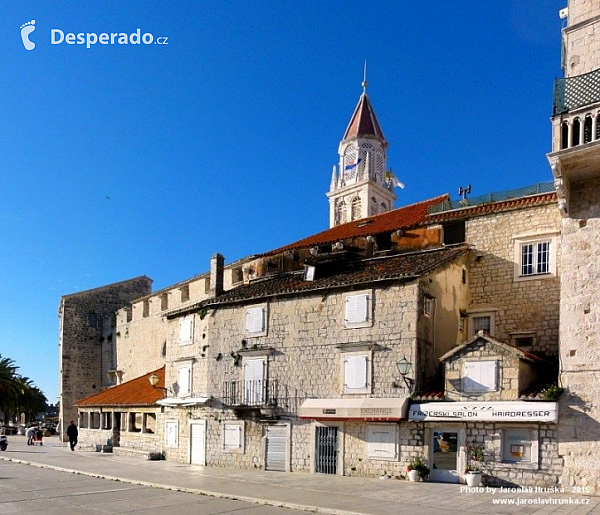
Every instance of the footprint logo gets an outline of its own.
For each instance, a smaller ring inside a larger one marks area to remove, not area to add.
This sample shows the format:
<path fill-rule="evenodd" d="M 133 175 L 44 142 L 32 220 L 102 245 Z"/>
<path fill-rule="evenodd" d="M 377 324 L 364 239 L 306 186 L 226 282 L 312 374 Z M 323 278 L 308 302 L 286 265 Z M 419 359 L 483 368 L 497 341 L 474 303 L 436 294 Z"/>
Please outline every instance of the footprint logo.
<path fill-rule="evenodd" d="M 35 48 L 35 43 L 29 40 L 29 36 L 35 29 L 35 20 L 31 20 L 31 21 L 24 24 L 20 27 L 23 44 L 26 50 L 31 50 Z"/>

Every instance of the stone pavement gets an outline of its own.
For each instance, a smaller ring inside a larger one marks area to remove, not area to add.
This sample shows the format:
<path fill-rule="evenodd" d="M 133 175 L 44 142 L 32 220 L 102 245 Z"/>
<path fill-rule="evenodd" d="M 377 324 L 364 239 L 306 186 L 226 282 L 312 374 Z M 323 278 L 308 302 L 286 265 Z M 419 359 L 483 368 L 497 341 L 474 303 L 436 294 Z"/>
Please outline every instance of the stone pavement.
<path fill-rule="evenodd" d="M 70 451 L 67 444 L 59 441 L 58 437 L 45 438 L 43 446 L 27 446 L 25 436 L 9 436 L 9 450 L 0 453 L 0 459 L 33 466 L 44 467 L 125 482 L 194 493 L 329 514 L 396 515 L 401 512 L 408 512 L 412 515 L 455 514 L 496 514 L 569 515 L 600 514 L 600 497 L 587 496 L 568 491 L 552 493 L 542 492 L 506 492 L 484 487 L 477 491 L 467 490 L 463 485 L 434 483 L 414 483 L 393 479 L 371 479 L 315 474 L 274 472 L 197 466 L 161 461 L 150 461 L 87 450 Z"/>

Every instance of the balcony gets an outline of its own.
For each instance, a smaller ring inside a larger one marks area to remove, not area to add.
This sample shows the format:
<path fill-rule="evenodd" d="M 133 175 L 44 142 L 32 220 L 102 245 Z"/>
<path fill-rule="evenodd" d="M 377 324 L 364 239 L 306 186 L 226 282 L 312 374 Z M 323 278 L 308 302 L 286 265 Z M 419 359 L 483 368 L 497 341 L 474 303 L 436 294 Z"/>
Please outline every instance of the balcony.
<path fill-rule="evenodd" d="M 242 409 L 272 409 L 279 406 L 279 388 L 277 380 L 241 380 L 239 381 L 228 381 L 224 383 L 223 392 L 223 402 L 226 406 L 231 407 L 237 410 Z"/>
<path fill-rule="evenodd" d="M 559 78 L 555 80 L 554 89 L 553 116 L 571 112 L 575 109 L 600 102 L 600 69 L 585 74 L 567 78 Z"/>

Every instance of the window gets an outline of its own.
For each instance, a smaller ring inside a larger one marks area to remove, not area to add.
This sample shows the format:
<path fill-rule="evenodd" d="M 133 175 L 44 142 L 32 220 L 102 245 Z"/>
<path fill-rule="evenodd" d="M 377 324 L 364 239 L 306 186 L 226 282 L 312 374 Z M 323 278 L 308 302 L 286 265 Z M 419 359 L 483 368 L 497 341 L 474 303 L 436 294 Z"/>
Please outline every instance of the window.
<path fill-rule="evenodd" d="M 493 337 L 495 330 L 495 311 L 485 311 L 476 311 L 470 312 L 468 316 L 469 322 L 468 321 L 469 329 L 469 337 L 472 337 L 476 335 L 481 331 Z"/>
<path fill-rule="evenodd" d="M 186 397 L 191 395 L 191 379 L 192 367 L 190 363 L 185 365 L 181 365 L 178 369 L 178 380 L 177 382 L 178 386 L 177 397 Z"/>
<path fill-rule="evenodd" d="M 341 367 L 343 374 L 342 380 L 343 384 L 342 393 L 370 393 L 371 389 L 371 351 L 365 352 L 342 353 L 341 358 L 342 360 Z"/>
<path fill-rule="evenodd" d="M 148 317 L 150 312 L 150 301 L 147 299 L 143 301 L 143 311 L 142 316 L 144 317 Z"/>
<path fill-rule="evenodd" d="M 468 393 L 483 393 L 493 391 L 497 391 L 498 387 L 498 373 L 496 361 L 466 361 L 463 366 L 463 392 Z"/>
<path fill-rule="evenodd" d="M 434 308 L 435 299 L 434 298 L 429 296 L 425 296 L 424 299 L 424 313 L 426 316 L 430 316 L 433 314 Z"/>
<path fill-rule="evenodd" d="M 165 424 L 165 441 L 166 447 L 178 447 L 178 423 L 174 421 L 166 421 Z"/>
<path fill-rule="evenodd" d="M 338 206 L 337 210 L 337 214 L 338 224 L 343 224 L 347 222 L 347 214 L 346 203 L 343 201 L 341 201 Z"/>
<path fill-rule="evenodd" d="M 361 201 L 360 197 L 355 197 L 352 201 L 352 210 L 351 217 L 352 215 L 352 220 L 357 220 L 361 218 L 362 218 L 362 210 Z"/>
<path fill-rule="evenodd" d="M 248 405 L 261 405 L 266 403 L 266 385 L 265 381 L 266 377 L 266 358 L 253 358 L 244 360 L 244 403 Z"/>
<path fill-rule="evenodd" d="M 164 293 L 160 295 L 161 307 L 161 311 L 168 309 L 168 293 Z"/>
<path fill-rule="evenodd" d="M 225 451 L 242 453 L 244 449 L 244 426 L 243 421 L 235 422 L 225 422 L 223 425 L 223 448 Z"/>
<path fill-rule="evenodd" d="M 523 237 L 515 238 L 515 255 L 514 259 L 515 271 L 515 280 L 525 280 L 542 276 L 551 276 L 556 274 L 556 268 L 555 259 L 557 239 L 555 235 L 544 235 L 536 237 L 528 238 Z"/>
<path fill-rule="evenodd" d="M 395 460 L 398 458 L 397 443 L 397 435 L 396 426 L 392 425 L 385 425 L 373 424 L 368 426 L 367 431 L 367 456 L 372 459 L 389 460 Z"/>
<path fill-rule="evenodd" d="M 266 334 L 266 305 L 246 309 L 245 316 L 245 330 L 247 336 L 261 336 Z"/>
<path fill-rule="evenodd" d="M 180 300 L 181 302 L 185 302 L 189 300 L 190 298 L 190 294 L 189 285 L 185 285 L 180 288 L 180 293 L 181 295 Z"/>
<path fill-rule="evenodd" d="M 524 429 L 505 429 L 503 432 L 503 438 L 502 443 L 503 447 L 502 456 L 503 461 L 508 462 L 531 462 L 534 453 L 532 447 L 532 431 Z"/>
<path fill-rule="evenodd" d="M 97 328 L 98 326 L 98 316 L 96 313 L 92 312 L 88 314 L 88 326 L 93 328 Z"/>
<path fill-rule="evenodd" d="M 193 315 L 187 316 L 180 321 L 180 329 L 179 340 L 181 345 L 187 345 L 193 343 Z"/>
<path fill-rule="evenodd" d="M 346 328 L 368 327 L 372 324 L 371 307 L 371 295 L 368 293 L 357 294 L 349 295 L 345 297 L 345 307 L 344 324 Z"/>
<path fill-rule="evenodd" d="M 236 284 L 242 282 L 243 282 L 243 272 L 242 267 L 236 267 L 238 268 L 233 268 L 231 272 L 232 274 L 232 284 Z"/>

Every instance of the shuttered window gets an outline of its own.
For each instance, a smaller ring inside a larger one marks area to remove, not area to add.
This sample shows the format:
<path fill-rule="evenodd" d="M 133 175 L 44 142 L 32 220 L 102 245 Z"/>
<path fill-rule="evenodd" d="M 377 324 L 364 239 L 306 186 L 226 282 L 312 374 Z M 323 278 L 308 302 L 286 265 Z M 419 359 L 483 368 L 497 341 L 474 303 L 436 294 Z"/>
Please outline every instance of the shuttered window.
<path fill-rule="evenodd" d="M 189 344 L 192 342 L 193 332 L 193 317 L 185 317 L 180 323 L 180 344 Z"/>
<path fill-rule="evenodd" d="M 235 423 L 224 423 L 223 428 L 223 449 L 228 451 L 232 451 L 239 452 L 243 451 L 243 424 Z"/>
<path fill-rule="evenodd" d="M 181 397 L 189 396 L 191 393 L 191 366 L 183 366 L 178 369 L 178 384 L 179 388 L 178 392 L 178 396 Z"/>
<path fill-rule="evenodd" d="M 350 295 L 345 298 L 345 304 L 344 325 L 349 328 L 356 327 L 364 327 L 370 325 L 371 321 L 371 296 L 365 292 L 364 294 Z"/>
<path fill-rule="evenodd" d="M 167 447 L 178 447 L 178 426 L 177 422 L 165 422 L 165 441 Z"/>
<path fill-rule="evenodd" d="M 463 391 L 475 393 L 480 392 L 497 391 L 498 387 L 497 374 L 497 361 L 470 361 L 464 363 L 463 386 Z"/>
<path fill-rule="evenodd" d="M 397 432 L 395 426 L 387 425 L 369 425 L 367 433 L 367 456 L 372 459 L 393 460 L 397 459 L 398 455 L 397 450 Z"/>
<path fill-rule="evenodd" d="M 344 369 L 344 391 L 348 393 L 363 393 L 369 386 L 369 356 L 365 354 L 360 355 L 346 355 L 343 357 Z"/>
<path fill-rule="evenodd" d="M 246 309 L 246 313 L 245 326 L 246 335 L 250 336 L 263 334 L 266 330 L 266 308 L 263 306 Z"/>

